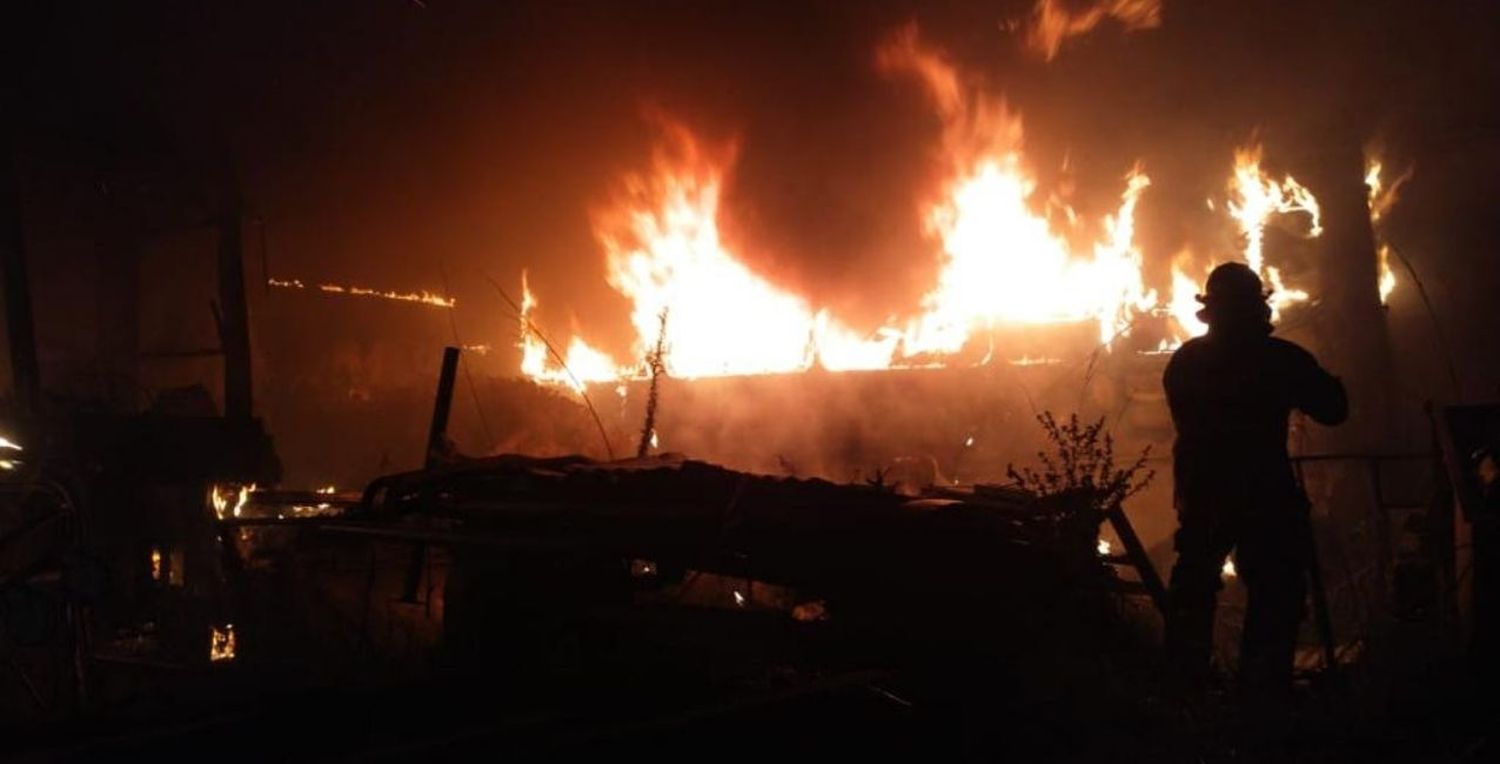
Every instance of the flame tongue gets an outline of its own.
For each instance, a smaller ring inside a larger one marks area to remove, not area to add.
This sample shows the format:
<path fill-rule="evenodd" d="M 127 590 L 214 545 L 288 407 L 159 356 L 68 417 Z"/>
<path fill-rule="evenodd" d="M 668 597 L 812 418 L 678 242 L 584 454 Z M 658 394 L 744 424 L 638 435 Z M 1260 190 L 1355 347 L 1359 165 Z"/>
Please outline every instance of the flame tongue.
<path fill-rule="evenodd" d="M 1378 157 L 1367 157 L 1365 181 L 1368 189 L 1368 204 L 1370 212 L 1370 222 L 1377 241 L 1377 264 L 1379 276 L 1379 293 L 1382 304 L 1386 304 L 1397 283 L 1396 275 L 1391 265 L 1391 246 L 1385 239 L 1381 223 L 1396 202 L 1402 185 L 1412 177 L 1412 170 L 1408 170 L 1387 185 L 1382 175 L 1383 163 Z"/>
<path fill-rule="evenodd" d="M 1310 300 L 1309 292 L 1288 286 L 1280 270 L 1267 262 L 1264 250 L 1265 230 L 1279 216 L 1305 217 L 1306 225 L 1302 232 L 1308 238 L 1318 238 L 1322 232 L 1320 206 L 1315 196 L 1289 174 L 1278 181 L 1261 168 L 1263 149 L 1257 144 L 1237 150 L 1224 207 L 1237 228 L 1243 243 L 1242 258 L 1261 278 L 1271 293 L 1269 300 L 1276 321 L 1287 308 Z M 1172 267 L 1172 295 L 1166 310 L 1184 336 L 1201 336 L 1209 328 L 1195 316 L 1201 307 L 1194 298 L 1203 279 L 1192 279 L 1179 264 Z M 1213 199 L 1208 199 L 1209 208 L 1217 209 Z M 1210 268 L 1203 271 L 1204 278 Z"/>
<path fill-rule="evenodd" d="M 522 271 L 522 297 L 519 317 L 522 358 L 521 371 L 528 377 L 539 382 L 566 386 L 580 392 L 587 383 L 613 380 L 627 374 L 628 370 L 620 368 L 605 354 L 593 348 L 576 335 L 571 341 L 563 360 L 558 364 L 552 356 L 552 351 L 533 322 L 533 315 L 537 302 L 529 286 L 527 274 Z"/>
<path fill-rule="evenodd" d="M 1289 175 L 1279 182 L 1264 174 L 1260 168 L 1262 149 L 1256 146 L 1236 152 L 1235 165 L 1227 208 L 1245 239 L 1245 262 L 1261 276 L 1272 291 L 1271 304 L 1277 316 L 1287 306 L 1308 300 L 1307 292 L 1287 288 L 1278 269 L 1264 263 L 1264 232 L 1273 216 L 1304 212 L 1309 218 L 1308 237 L 1319 237 L 1322 231 L 1319 205 L 1312 193 Z"/>
<path fill-rule="evenodd" d="M 1056 56 L 1066 39 L 1087 33 L 1107 18 L 1114 18 L 1128 31 L 1156 28 L 1161 22 L 1160 0 L 1099 0 L 1072 11 L 1062 0 L 1037 0 L 1026 38 L 1028 46 L 1049 61 Z"/>

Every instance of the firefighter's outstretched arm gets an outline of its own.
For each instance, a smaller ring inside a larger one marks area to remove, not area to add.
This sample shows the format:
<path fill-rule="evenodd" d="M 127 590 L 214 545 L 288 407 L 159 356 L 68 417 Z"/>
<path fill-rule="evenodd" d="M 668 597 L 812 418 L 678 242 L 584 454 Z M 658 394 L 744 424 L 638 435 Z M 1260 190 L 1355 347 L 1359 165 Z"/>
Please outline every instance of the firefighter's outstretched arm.
<path fill-rule="evenodd" d="M 1325 425 L 1336 425 L 1344 422 L 1348 415 L 1348 402 L 1346 390 L 1341 380 L 1323 369 L 1310 354 L 1305 357 L 1306 363 L 1304 373 L 1299 375 L 1296 407 L 1319 423 Z"/>

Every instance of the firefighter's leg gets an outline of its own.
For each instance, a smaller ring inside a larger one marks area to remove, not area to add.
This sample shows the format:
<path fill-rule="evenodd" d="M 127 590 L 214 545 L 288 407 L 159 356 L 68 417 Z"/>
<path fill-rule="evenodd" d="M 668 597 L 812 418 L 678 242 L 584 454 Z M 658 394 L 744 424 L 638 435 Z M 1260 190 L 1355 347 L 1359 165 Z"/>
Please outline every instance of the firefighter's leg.
<path fill-rule="evenodd" d="M 1246 528 L 1236 555 L 1237 567 L 1248 592 L 1248 603 L 1242 638 L 1239 681 L 1248 692 L 1281 695 L 1290 689 L 1294 656 L 1300 622 L 1305 615 L 1307 540 L 1295 517 L 1268 512 Z"/>
<path fill-rule="evenodd" d="M 1170 574 L 1166 631 L 1166 646 L 1170 657 L 1187 679 L 1207 678 L 1210 669 L 1217 594 L 1221 587 L 1220 570 L 1234 541 L 1228 529 L 1210 513 L 1182 513 L 1181 525 L 1174 538 L 1178 558 Z"/>

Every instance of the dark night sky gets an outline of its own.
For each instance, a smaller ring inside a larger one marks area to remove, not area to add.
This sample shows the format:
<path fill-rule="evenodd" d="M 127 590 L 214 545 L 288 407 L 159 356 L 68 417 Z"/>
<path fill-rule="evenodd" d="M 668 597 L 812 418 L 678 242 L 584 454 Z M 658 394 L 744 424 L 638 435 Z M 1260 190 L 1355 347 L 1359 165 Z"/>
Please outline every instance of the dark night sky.
<path fill-rule="evenodd" d="M 1047 64 L 1025 53 L 1000 22 L 1026 16 L 1030 2 L 486 2 L 369 0 L 365 2 L 143 3 L 36 3 L 9 31 L 20 84 L 6 111 L 33 188 L 143 164 L 202 169 L 231 156 L 253 216 L 264 222 L 271 274 L 403 288 L 450 288 L 461 299 L 460 326 L 469 336 L 499 332 L 501 317 L 480 273 L 512 283 L 521 267 L 530 267 L 545 321 L 563 335 L 571 321 L 618 352 L 626 349 L 625 303 L 604 285 L 602 256 L 589 230 L 589 210 L 608 198 L 621 173 L 644 166 L 654 135 L 641 113 L 648 106 L 676 116 L 709 141 L 739 140 L 740 158 L 727 193 L 730 231 L 759 270 L 859 322 L 912 308 L 934 272 L 933 243 L 922 238 L 915 197 L 931 173 L 937 125 L 915 85 L 876 72 L 873 50 L 906 20 L 1024 114 L 1029 156 L 1044 179 L 1068 156 L 1077 174 L 1080 208 L 1095 215 L 1114 206 L 1123 173 L 1139 158 L 1157 181 L 1141 212 L 1150 255 L 1163 258 L 1181 244 L 1176 213 L 1222 187 L 1231 148 L 1259 131 L 1273 163 L 1316 152 L 1337 120 L 1354 122 L 1361 139 L 1381 138 L 1396 163 L 1419 171 L 1394 222 L 1457 324 L 1500 285 L 1495 250 L 1497 134 L 1496 14 L 1486 2 L 1423 4 L 1384 2 L 1293 3 L 1166 0 L 1162 28 L 1129 34 L 1108 23 Z M 40 230 L 75 225 L 80 209 L 38 191 L 30 213 Z M 1465 325 L 1499 329 L 1491 316 Z"/>

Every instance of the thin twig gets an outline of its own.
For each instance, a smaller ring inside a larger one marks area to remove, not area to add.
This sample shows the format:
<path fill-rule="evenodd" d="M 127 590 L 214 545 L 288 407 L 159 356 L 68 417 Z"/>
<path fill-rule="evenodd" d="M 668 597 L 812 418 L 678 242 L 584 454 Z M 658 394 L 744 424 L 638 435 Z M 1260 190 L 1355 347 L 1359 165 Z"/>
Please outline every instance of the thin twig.
<path fill-rule="evenodd" d="M 1145 314 L 1138 312 L 1125 326 L 1120 328 L 1107 340 L 1097 345 L 1090 355 L 1084 374 L 1079 393 L 1080 405 L 1092 382 L 1097 362 L 1104 351 L 1112 346 L 1114 342 L 1128 333 Z"/>
<path fill-rule="evenodd" d="M 664 308 L 659 315 L 659 327 L 657 340 L 653 349 L 647 356 L 646 364 L 651 376 L 650 381 L 644 421 L 637 452 L 637 458 L 644 458 L 649 454 L 655 432 L 655 424 L 659 401 L 659 384 L 661 376 L 665 373 L 665 361 L 668 311 Z"/>

